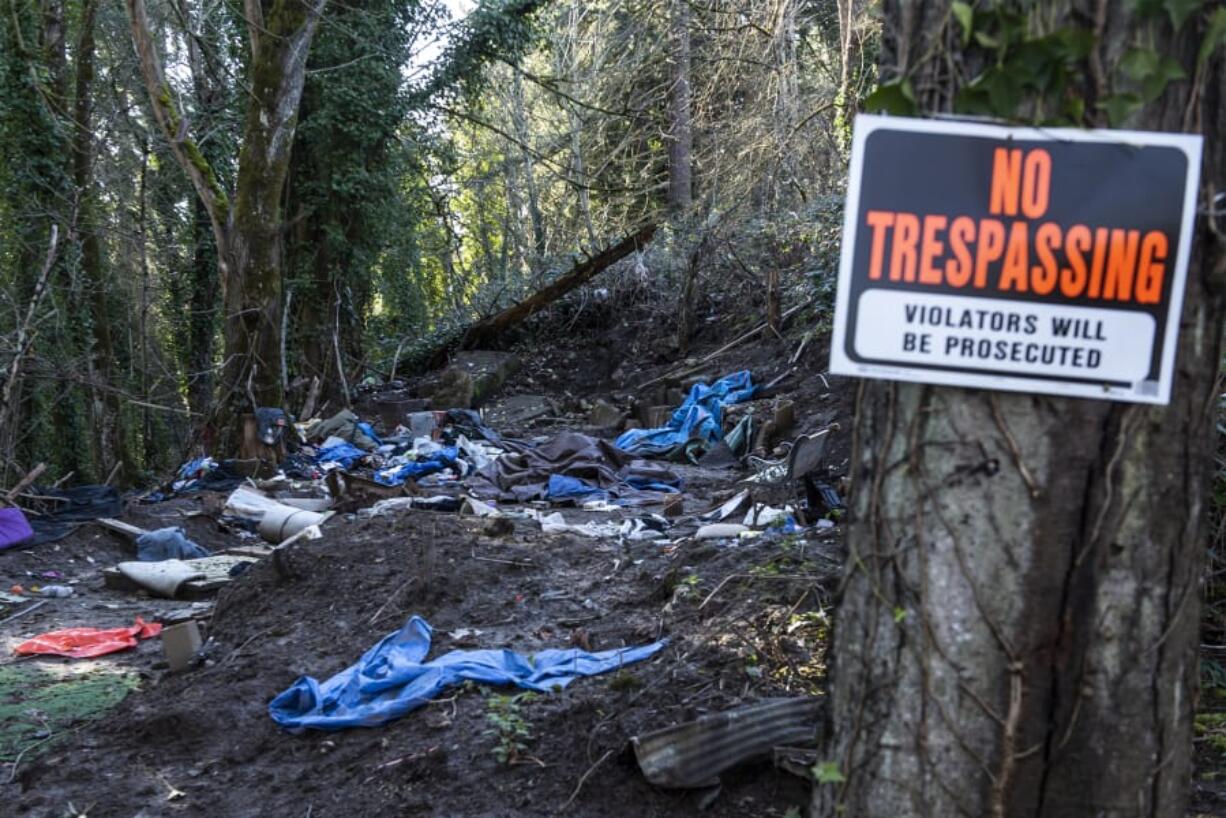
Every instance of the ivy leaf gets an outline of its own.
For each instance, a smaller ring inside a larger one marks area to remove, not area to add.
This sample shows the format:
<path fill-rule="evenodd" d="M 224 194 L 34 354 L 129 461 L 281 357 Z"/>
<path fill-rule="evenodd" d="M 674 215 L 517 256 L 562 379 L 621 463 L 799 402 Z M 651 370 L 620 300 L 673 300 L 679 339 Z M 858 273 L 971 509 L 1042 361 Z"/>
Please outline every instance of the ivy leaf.
<path fill-rule="evenodd" d="M 899 624 L 907 618 L 907 611 L 903 608 L 899 606 L 896 606 L 893 611 L 893 618 L 896 624 Z"/>
<path fill-rule="evenodd" d="M 1117 127 L 1136 111 L 1142 107 L 1144 101 L 1135 94 L 1124 93 L 1112 95 L 1099 104 L 1107 113 L 1109 122 L 1113 127 Z"/>
<path fill-rule="evenodd" d="M 1121 71 L 1132 80 L 1140 82 L 1157 71 L 1161 60 L 1160 56 L 1154 49 L 1132 48 L 1122 58 L 1119 65 Z"/>
<path fill-rule="evenodd" d="M 1163 92 L 1168 83 L 1174 80 L 1186 78 L 1186 73 L 1181 65 L 1172 58 L 1162 56 L 1152 49 L 1133 48 L 1126 53 L 1120 63 L 1120 68 L 1127 77 L 1141 84 L 1143 91 L 1142 99 L 1148 103 L 1158 98 Z"/>
<path fill-rule="evenodd" d="M 975 39 L 983 48 L 993 50 L 998 48 L 1000 44 L 996 38 L 982 31 L 977 31 L 973 33 Z"/>
<path fill-rule="evenodd" d="M 881 84 L 865 99 L 863 105 L 866 111 L 879 111 L 894 115 L 905 116 L 915 115 L 918 110 L 910 82 L 906 78 Z"/>
<path fill-rule="evenodd" d="M 1218 7 L 1211 16 L 1204 39 L 1198 53 L 1197 63 L 1200 67 L 1209 59 L 1219 46 L 1226 42 L 1226 7 Z"/>
<path fill-rule="evenodd" d="M 1086 29 L 1069 27 L 1055 32 L 1049 37 L 1056 49 L 1066 60 L 1073 61 L 1084 59 L 1088 56 L 1093 48 L 1095 38 L 1093 32 Z"/>
<path fill-rule="evenodd" d="M 962 42 L 963 48 L 969 44 L 973 29 L 973 24 L 974 12 L 971 5 L 960 0 L 955 0 L 951 4 L 951 10 L 960 25 L 962 29 Z"/>
<path fill-rule="evenodd" d="M 837 762 L 829 761 L 816 763 L 810 770 L 819 784 L 835 784 L 844 782 L 845 778 Z"/>
<path fill-rule="evenodd" d="M 1186 21 L 1200 10 L 1204 4 L 1204 0 L 1163 0 L 1163 4 L 1170 17 L 1172 25 L 1176 32 L 1180 30 Z"/>

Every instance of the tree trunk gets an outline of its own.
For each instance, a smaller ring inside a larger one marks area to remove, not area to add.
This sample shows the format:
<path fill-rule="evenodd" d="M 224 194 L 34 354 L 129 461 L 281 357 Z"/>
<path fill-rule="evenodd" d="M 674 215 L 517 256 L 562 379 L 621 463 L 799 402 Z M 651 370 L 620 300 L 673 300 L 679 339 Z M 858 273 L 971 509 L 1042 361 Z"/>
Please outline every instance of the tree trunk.
<path fill-rule="evenodd" d="M 222 373 L 221 400 L 229 403 L 231 421 L 253 400 L 260 406 L 282 406 L 280 339 L 283 242 L 282 198 L 304 82 L 308 53 L 324 0 L 285 4 L 279 0 L 247 0 L 248 17 L 263 21 L 262 27 L 251 21 L 249 34 L 252 50 L 252 97 L 247 110 L 230 233 L 230 268 L 225 290 L 225 366 Z"/>
<path fill-rule="evenodd" d="M 188 136 L 188 123 L 175 107 L 158 59 L 143 0 L 127 0 L 134 41 L 155 119 L 208 212 L 217 245 L 225 311 L 224 358 L 216 422 L 221 450 L 231 450 L 239 438 L 238 417 L 255 406 L 281 406 L 283 401 L 280 345 L 283 242 L 282 198 L 304 82 L 307 56 L 325 0 L 288 3 L 283 0 L 245 0 L 244 9 L 251 53 L 250 88 L 233 206 L 196 143 Z"/>
<path fill-rule="evenodd" d="M 1160 407 L 872 381 L 860 384 L 853 450 L 849 558 L 837 610 L 831 674 L 831 719 L 823 778 L 843 780 L 814 787 L 813 813 L 824 816 L 1183 816 L 1192 763 L 1192 720 L 1197 693 L 1198 585 L 1205 547 L 1203 517 L 1212 446 L 1226 254 L 1201 219 L 1189 269 L 1171 404 Z M 948 111 L 956 89 L 956 63 L 961 37 L 947 2 L 887 0 L 882 79 L 908 76 L 923 111 Z M 1226 169 L 1221 55 L 1208 63 L 1201 101 L 1190 82 L 1174 82 L 1128 124 L 1141 130 L 1186 130 L 1189 115 L 1206 136 L 1205 186 Z M 1123 4 L 1097 4 L 1101 13 L 1040 3 L 1029 12 L 1037 19 L 1098 21 L 1091 66 L 1116 66 L 1123 52 L 1156 25 L 1158 42 L 1192 73 L 1204 21 L 1192 18 L 1177 37 L 1164 17 L 1158 24 L 1137 22 Z M 1086 111 L 1106 99 L 1103 70 L 1084 72 Z"/>
<path fill-rule="evenodd" d="M 112 332 L 113 312 L 108 284 L 106 280 L 94 198 L 94 147 L 92 135 L 96 0 L 85 0 L 81 11 L 80 32 L 75 56 L 74 127 L 72 144 L 73 174 L 76 202 L 73 232 L 80 242 L 80 268 L 89 293 L 92 316 L 92 348 L 89 353 L 94 377 L 100 383 L 91 385 L 90 404 L 97 449 L 96 466 L 100 475 L 109 474 L 117 463 L 122 465 L 123 482 L 129 483 L 137 477 L 138 468 L 127 445 L 119 394 L 113 387 L 115 353 Z"/>
<path fill-rule="evenodd" d="M 669 127 L 668 141 L 669 155 L 669 177 L 668 204 L 671 211 L 684 212 L 692 203 L 692 142 L 691 115 L 689 5 L 688 0 L 673 0 L 671 5 L 669 42 L 670 62 Z"/>
<path fill-rule="evenodd" d="M 530 268 L 535 272 L 540 268 L 546 253 L 546 234 L 543 214 L 540 207 L 539 194 L 535 179 L 533 158 L 528 147 L 531 136 L 524 105 L 524 95 L 520 73 L 515 71 L 512 92 L 512 115 L 516 136 L 519 141 L 528 207 L 533 239 L 533 245 Z"/>

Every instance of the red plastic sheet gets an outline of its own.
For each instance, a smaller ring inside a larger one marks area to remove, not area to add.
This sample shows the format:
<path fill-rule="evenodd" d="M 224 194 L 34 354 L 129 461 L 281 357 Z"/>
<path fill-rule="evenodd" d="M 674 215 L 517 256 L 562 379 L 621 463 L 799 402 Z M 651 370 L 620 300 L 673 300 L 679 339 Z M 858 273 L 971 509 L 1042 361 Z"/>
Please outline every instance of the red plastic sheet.
<path fill-rule="evenodd" d="M 95 628 L 71 628 L 42 634 L 22 643 L 15 648 L 15 653 L 19 655 L 43 654 L 64 656 L 72 658 L 88 658 L 125 650 L 135 647 L 139 640 L 158 636 L 162 629 L 161 623 L 146 623 L 139 616 L 131 627 L 102 630 Z"/>

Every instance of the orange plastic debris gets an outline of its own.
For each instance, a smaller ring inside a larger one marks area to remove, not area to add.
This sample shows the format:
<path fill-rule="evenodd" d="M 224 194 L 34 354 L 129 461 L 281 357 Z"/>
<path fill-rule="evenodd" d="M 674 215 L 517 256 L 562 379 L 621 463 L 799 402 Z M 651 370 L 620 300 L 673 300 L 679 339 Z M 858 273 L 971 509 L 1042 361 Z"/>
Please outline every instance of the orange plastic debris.
<path fill-rule="evenodd" d="M 138 616 L 133 626 L 103 630 L 95 628 L 71 628 L 42 634 L 22 643 L 15 648 L 15 653 L 19 655 L 43 654 L 64 656 L 72 658 L 89 658 L 129 649 L 136 646 L 139 640 L 158 636 L 162 629 L 161 623 L 146 623 Z"/>

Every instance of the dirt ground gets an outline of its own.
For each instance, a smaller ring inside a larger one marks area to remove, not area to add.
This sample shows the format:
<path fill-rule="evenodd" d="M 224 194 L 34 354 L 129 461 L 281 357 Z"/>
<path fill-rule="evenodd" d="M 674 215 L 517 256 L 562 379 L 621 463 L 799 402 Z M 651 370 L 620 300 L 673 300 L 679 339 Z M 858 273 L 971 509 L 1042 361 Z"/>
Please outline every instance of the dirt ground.
<path fill-rule="evenodd" d="M 159 600 L 104 588 L 101 569 L 132 557 L 131 545 L 89 523 L 61 542 L 0 556 L 0 582 L 31 584 L 44 570 L 62 571 L 78 592 L 0 626 L 4 654 L 29 635 L 73 625 L 112 627 L 192 615 L 204 622 L 207 641 L 196 668 L 171 674 L 156 638 L 126 652 L 93 660 L 24 659 L 0 665 L 0 782 L 5 814 L 29 816 L 358 816 L 799 816 L 808 797 L 808 781 L 764 759 L 723 774 L 720 792 L 664 790 L 645 782 L 628 741 L 632 736 L 771 697 L 821 694 L 829 613 L 842 555 L 842 528 L 738 542 L 696 541 L 692 516 L 731 495 L 746 472 L 682 466 L 687 515 L 669 535 L 672 545 L 543 534 L 533 521 L 516 520 L 510 533 L 479 519 L 417 509 L 374 517 L 340 515 L 324 526 L 324 537 L 292 546 L 287 577 L 264 559 L 203 602 Z M 563 692 L 509 701 L 512 691 L 465 685 L 384 727 L 293 735 L 275 726 L 267 703 L 302 674 L 324 679 L 346 667 L 416 613 L 435 629 L 431 657 L 455 648 L 506 647 L 525 654 L 577 645 L 599 650 L 668 639 L 668 647 L 643 663 L 575 682 Z M 530 436 L 584 426 L 585 407 L 598 398 L 621 404 L 640 395 L 636 385 L 676 366 L 686 357 L 637 323 L 591 314 L 538 323 L 516 347 L 526 365 L 502 392 L 547 395 L 558 412 L 515 432 Z M 822 377 L 827 352 L 820 340 L 805 342 L 806 321 L 799 321 L 780 339 L 755 340 L 711 361 L 711 376 L 749 367 L 760 384 L 784 372 L 802 342 L 794 373 L 760 409 L 793 400 L 799 433 L 840 423 L 826 460 L 832 480 L 846 474 L 852 399 L 850 384 Z M 193 540 L 215 551 L 241 543 L 203 510 L 217 507 L 218 498 L 200 494 L 149 505 L 132 505 L 123 519 L 146 529 L 181 524 Z M 117 678 L 105 687 L 107 699 L 78 718 L 57 716 L 29 686 Z M 1226 815 L 1215 780 L 1222 758 L 1203 742 L 1194 806 L 1198 814 Z M 531 734 L 514 763 L 500 763 L 489 716 L 508 713 Z M 686 354 L 697 361 L 746 328 L 737 322 L 711 327 Z M 582 319 L 588 342 L 559 345 L 548 328 Z M 566 508 L 567 521 L 622 519 L 659 508 L 598 514 Z"/>
<path fill-rule="evenodd" d="M 94 660 L 24 659 L 19 664 L 119 674 L 138 681 L 119 705 L 88 720 L 61 724 L 45 720 L 36 745 L 12 766 L 4 800 L 19 815 L 387 815 L 458 816 L 784 815 L 807 800 L 808 782 L 765 759 L 724 774 L 720 793 L 660 790 L 644 781 L 628 743 L 630 737 L 745 703 L 820 692 L 830 593 L 841 562 L 838 528 L 802 537 L 771 536 L 741 543 L 693 540 L 694 520 L 685 517 L 671 533 L 672 545 L 543 534 L 531 520 L 516 520 L 512 532 L 488 530 L 486 520 L 411 509 L 379 517 L 343 515 L 326 524 L 323 538 L 293 546 L 288 579 L 263 560 L 203 603 L 157 600 L 104 588 L 101 570 L 131 556 L 130 545 L 89 523 L 61 542 L 4 555 L 0 577 L 6 584 L 39 581 L 25 572 L 62 571 L 76 585 L 76 597 L 55 600 L 3 627 L 5 654 L 27 636 L 72 624 L 113 627 L 195 613 L 207 626 L 203 662 L 186 672 L 170 673 L 155 638 L 133 650 Z M 649 660 L 609 674 L 577 680 L 563 692 L 506 702 L 507 691 L 466 685 L 385 727 L 290 735 L 270 720 L 267 702 L 303 674 L 323 679 L 344 668 L 415 613 L 434 627 L 433 657 L 456 647 L 505 647 L 524 653 L 579 645 L 599 650 L 669 639 L 669 646 Z M 531 338 L 519 346 L 526 366 L 502 392 L 548 395 L 560 412 L 518 432 L 537 435 L 583 425 L 585 407 L 596 398 L 625 402 L 639 380 L 677 365 L 676 349 L 644 356 L 632 326 L 598 326 L 605 343 L 550 353 Z M 820 378 L 824 351 L 812 344 L 778 397 L 759 402 L 762 412 L 782 399 L 797 402 L 799 432 L 849 418 L 847 390 Z M 130 508 L 124 519 L 143 528 L 183 525 L 192 539 L 213 550 L 234 546 L 237 538 L 202 511 L 217 500 L 203 494 Z M 783 372 L 801 337 L 747 345 L 710 363 L 713 376 L 749 367 L 760 384 Z M 682 466 L 687 516 L 710 507 L 733 493 L 745 472 Z M 499 763 L 489 717 L 508 708 L 532 736 L 513 764 Z M 622 519 L 659 508 L 601 513 L 562 509 L 568 521 Z M 846 441 L 842 437 L 829 457 L 835 476 L 846 463 Z"/>

